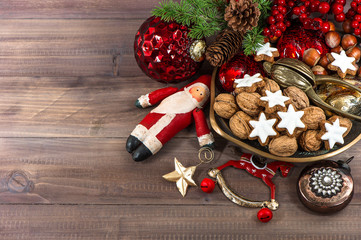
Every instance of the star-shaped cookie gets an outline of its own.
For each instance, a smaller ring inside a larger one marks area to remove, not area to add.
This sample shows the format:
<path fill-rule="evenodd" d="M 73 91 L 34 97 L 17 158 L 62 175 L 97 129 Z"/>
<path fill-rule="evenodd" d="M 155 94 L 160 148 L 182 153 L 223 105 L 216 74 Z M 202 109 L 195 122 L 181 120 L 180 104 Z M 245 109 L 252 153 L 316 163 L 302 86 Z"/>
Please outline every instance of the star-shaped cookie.
<path fill-rule="evenodd" d="M 249 139 L 252 140 L 258 139 L 261 145 L 263 146 L 267 145 L 268 141 L 269 141 L 269 137 L 276 136 L 279 134 L 274 130 L 274 126 L 277 120 L 278 119 L 267 119 L 264 113 L 262 111 L 259 116 L 259 117 L 258 121 L 254 120 L 249 121 L 250 126 L 251 125 L 253 129 L 249 135 Z"/>
<path fill-rule="evenodd" d="M 345 78 L 347 74 L 353 75 L 353 76 L 357 74 L 358 67 L 355 62 L 355 58 L 353 57 L 348 57 L 343 49 L 339 54 L 334 52 L 330 53 L 327 54 L 327 58 L 331 61 L 330 62 L 327 67 L 331 70 L 333 71 L 337 71 L 338 75 L 342 78 Z"/>
<path fill-rule="evenodd" d="M 188 185 L 193 186 L 197 186 L 192 177 L 193 176 L 197 166 L 193 166 L 186 168 L 175 158 L 174 160 L 175 164 L 175 171 L 172 172 L 165 175 L 163 175 L 163 178 L 167 180 L 172 182 L 176 182 L 177 187 L 183 197 L 185 196 L 187 191 Z"/>
<path fill-rule="evenodd" d="M 277 130 L 287 129 L 286 130 L 288 136 L 293 136 L 296 128 L 303 129 L 305 130 L 306 126 L 305 125 L 301 120 L 302 116 L 304 115 L 304 111 L 295 111 L 295 110 L 292 104 L 289 104 L 287 112 L 277 112 L 277 113 L 281 120 L 278 124 L 277 126 Z"/>
<path fill-rule="evenodd" d="M 330 123 L 326 121 L 322 127 L 326 132 L 321 136 L 321 140 L 325 141 L 325 146 L 327 150 L 332 149 L 336 143 L 344 144 L 343 134 L 347 131 L 347 128 L 346 127 L 342 127 L 341 128 L 339 119 L 337 119 L 332 123 Z"/>
<path fill-rule="evenodd" d="M 256 49 L 256 53 L 254 57 L 255 61 L 260 61 L 264 60 L 268 62 L 274 62 L 274 58 L 277 57 L 279 57 L 279 52 L 277 48 L 275 48 L 271 47 L 269 42 L 268 42 L 264 44 L 258 44 L 258 48 Z"/>
<path fill-rule="evenodd" d="M 272 113 L 276 111 L 285 111 L 287 110 L 286 105 L 290 103 L 290 98 L 282 95 L 282 91 L 280 90 L 273 92 L 267 90 L 265 91 L 266 95 L 266 96 L 261 97 L 260 100 L 260 105 L 265 107 L 265 112 L 268 113 Z"/>
<path fill-rule="evenodd" d="M 261 74 L 259 73 L 257 73 L 251 76 L 247 74 L 245 74 L 243 78 L 236 79 L 235 78 L 233 87 L 235 88 L 234 92 L 237 94 L 241 93 L 242 92 L 249 92 L 251 93 L 256 91 L 258 89 L 256 88 L 262 87 L 266 84 L 265 83 Z"/>

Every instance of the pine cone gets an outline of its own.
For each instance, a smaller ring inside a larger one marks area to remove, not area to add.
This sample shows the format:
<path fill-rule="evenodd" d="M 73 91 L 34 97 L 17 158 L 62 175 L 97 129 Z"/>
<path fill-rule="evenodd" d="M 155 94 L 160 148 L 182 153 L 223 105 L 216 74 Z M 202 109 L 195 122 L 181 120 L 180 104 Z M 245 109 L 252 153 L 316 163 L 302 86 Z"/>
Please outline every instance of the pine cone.
<path fill-rule="evenodd" d="M 228 6 L 225 10 L 224 19 L 228 22 L 228 26 L 232 28 L 235 31 L 239 31 L 243 33 L 243 34 L 254 27 L 257 26 L 260 14 L 260 11 L 258 7 L 258 3 L 255 3 L 251 0 L 231 0 Z"/>
<path fill-rule="evenodd" d="M 217 38 L 215 42 L 207 48 L 206 53 L 206 58 L 213 67 L 219 67 L 221 66 L 230 59 L 241 50 L 243 34 L 240 32 L 227 29 L 220 33 Z"/>

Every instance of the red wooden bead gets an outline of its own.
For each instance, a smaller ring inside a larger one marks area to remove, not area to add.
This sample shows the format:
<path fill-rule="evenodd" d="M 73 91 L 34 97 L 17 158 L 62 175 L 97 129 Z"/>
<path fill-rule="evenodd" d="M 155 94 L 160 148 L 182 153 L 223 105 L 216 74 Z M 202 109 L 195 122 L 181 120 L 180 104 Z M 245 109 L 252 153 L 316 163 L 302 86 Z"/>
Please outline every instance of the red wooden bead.
<path fill-rule="evenodd" d="M 215 187 L 215 181 L 211 180 L 213 179 L 208 178 L 204 178 L 202 182 L 201 183 L 201 188 L 203 192 L 208 193 L 212 193 Z"/>
<path fill-rule="evenodd" d="M 272 219 L 273 215 L 272 211 L 270 209 L 266 208 L 261 208 L 263 209 L 260 209 L 257 215 L 257 216 L 260 221 L 265 223 L 270 221 Z"/>

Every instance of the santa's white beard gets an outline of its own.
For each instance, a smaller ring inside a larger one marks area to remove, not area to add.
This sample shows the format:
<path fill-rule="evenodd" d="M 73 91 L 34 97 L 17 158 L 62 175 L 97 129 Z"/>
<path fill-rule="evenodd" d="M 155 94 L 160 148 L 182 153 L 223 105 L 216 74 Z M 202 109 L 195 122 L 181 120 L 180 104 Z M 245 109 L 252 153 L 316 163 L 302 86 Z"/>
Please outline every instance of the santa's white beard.
<path fill-rule="evenodd" d="M 166 98 L 154 109 L 150 112 L 159 113 L 166 114 L 166 113 L 170 114 L 175 113 L 173 114 L 187 113 L 191 111 L 197 107 L 197 100 L 193 98 L 192 98 L 190 94 L 187 94 L 188 89 L 183 90 L 185 91 L 181 91 L 174 94 Z"/>

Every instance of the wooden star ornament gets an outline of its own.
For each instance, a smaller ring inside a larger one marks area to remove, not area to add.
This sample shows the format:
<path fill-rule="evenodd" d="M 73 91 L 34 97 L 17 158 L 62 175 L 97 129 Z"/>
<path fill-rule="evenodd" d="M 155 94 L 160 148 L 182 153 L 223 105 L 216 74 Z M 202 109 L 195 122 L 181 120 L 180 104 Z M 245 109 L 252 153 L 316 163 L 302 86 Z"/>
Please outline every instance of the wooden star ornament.
<path fill-rule="evenodd" d="M 175 165 L 175 171 L 172 172 L 167 174 L 163 175 L 163 178 L 167 180 L 172 182 L 176 182 L 177 187 L 183 197 L 186 195 L 188 186 L 197 186 L 192 177 L 194 174 L 197 166 L 193 166 L 185 168 L 176 158 L 174 159 Z"/>

